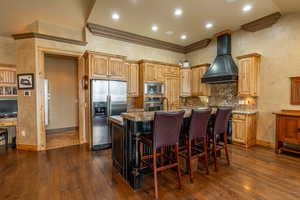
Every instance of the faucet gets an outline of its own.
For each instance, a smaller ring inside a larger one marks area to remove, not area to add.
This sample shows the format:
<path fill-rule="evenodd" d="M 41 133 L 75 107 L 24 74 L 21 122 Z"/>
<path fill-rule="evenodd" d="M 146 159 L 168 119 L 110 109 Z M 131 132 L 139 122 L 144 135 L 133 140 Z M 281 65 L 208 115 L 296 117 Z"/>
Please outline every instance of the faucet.
<path fill-rule="evenodd" d="M 167 98 L 166 97 L 162 97 L 162 103 L 163 105 L 164 101 L 166 101 L 167 111 L 169 110 L 169 103 Z"/>

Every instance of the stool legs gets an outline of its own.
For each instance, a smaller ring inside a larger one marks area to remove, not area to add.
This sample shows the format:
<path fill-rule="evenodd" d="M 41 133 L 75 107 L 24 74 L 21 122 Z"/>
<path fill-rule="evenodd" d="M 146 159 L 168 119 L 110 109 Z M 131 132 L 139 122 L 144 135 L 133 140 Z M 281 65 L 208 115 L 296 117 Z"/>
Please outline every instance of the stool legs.
<path fill-rule="evenodd" d="M 154 148 L 153 151 L 153 162 L 154 178 L 155 194 L 155 199 L 158 199 L 158 189 L 157 174 L 157 159 L 156 152 L 156 148 Z"/>
<path fill-rule="evenodd" d="M 224 148 L 225 152 L 228 165 L 230 165 L 229 154 L 228 155 L 227 141 L 227 133 L 224 133 Z"/>
<path fill-rule="evenodd" d="M 177 170 L 178 182 L 179 188 L 181 188 L 181 173 L 179 163 L 179 146 L 177 143 L 175 147 L 176 155 L 177 166 Z"/>

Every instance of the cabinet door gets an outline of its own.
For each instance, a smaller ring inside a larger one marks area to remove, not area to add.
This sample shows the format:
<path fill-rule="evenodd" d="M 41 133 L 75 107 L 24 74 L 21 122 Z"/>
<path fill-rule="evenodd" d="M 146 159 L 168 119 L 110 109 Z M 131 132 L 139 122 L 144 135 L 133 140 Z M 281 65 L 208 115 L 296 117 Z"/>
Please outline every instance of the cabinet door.
<path fill-rule="evenodd" d="M 280 139 L 281 141 L 293 144 L 300 144 L 300 129 L 299 131 L 300 125 L 300 118 L 298 117 L 292 117 L 284 116 L 286 117 L 281 117 L 280 122 L 280 126 L 279 124 L 280 130 Z"/>
<path fill-rule="evenodd" d="M 127 75 L 126 73 L 128 72 L 124 66 L 124 60 L 119 58 L 110 58 L 109 61 L 109 73 L 108 73 L 111 79 L 120 80 L 127 80 Z"/>
<path fill-rule="evenodd" d="M 191 69 L 181 69 L 180 72 L 180 96 L 186 97 L 187 96 L 191 96 Z"/>
<path fill-rule="evenodd" d="M 154 64 L 146 63 L 144 66 L 144 79 L 146 82 L 149 81 L 156 81 L 156 75 L 155 70 L 156 72 L 156 65 Z"/>
<path fill-rule="evenodd" d="M 245 58 L 239 61 L 239 71 L 238 88 L 238 94 L 241 96 L 246 96 L 251 95 L 251 79 L 252 75 L 250 74 L 251 72 L 252 63 L 252 59 L 250 58 Z"/>
<path fill-rule="evenodd" d="M 233 141 L 241 143 L 244 143 L 245 145 L 246 135 L 246 124 L 245 120 L 235 119 L 233 119 L 232 124 L 232 137 Z"/>
<path fill-rule="evenodd" d="M 199 96 L 199 92 L 200 78 L 200 69 L 198 68 L 193 68 L 192 71 L 192 91 L 191 89 L 192 96 Z"/>
<path fill-rule="evenodd" d="M 203 77 L 207 70 L 207 67 L 202 67 L 200 68 L 199 69 L 200 74 L 199 81 L 199 95 L 202 96 L 210 96 L 210 88 L 209 84 L 203 83 L 201 82 L 201 78 Z"/>
<path fill-rule="evenodd" d="M 98 78 L 107 78 L 108 72 L 108 57 L 97 55 L 93 55 L 91 56 L 92 70 L 92 76 Z"/>
<path fill-rule="evenodd" d="M 133 64 L 128 64 L 129 70 L 128 87 L 128 95 L 131 97 L 136 97 L 138 96 L 139 86 L 139 65 L 137 64 L 135 64 L 131 63 Z"/>
<path fill-rule="evenodd" d="M 164 74 L 165 74 L 164 71 L 164 67 L 166 66 L 162 65 L 156 65 L 155 70 L 155 81 L 163 82 L 165 77 Z"/>
<path fill-rule="evenodd" d="M 179 99 L 180 91 L 179 87 L 180 83 L 179 77 L 171 76 L 169 76 L 165 78 L 165 95 L 168 100 L 169 111 L 170 110 L 178 109 L 179 105 Z"/>

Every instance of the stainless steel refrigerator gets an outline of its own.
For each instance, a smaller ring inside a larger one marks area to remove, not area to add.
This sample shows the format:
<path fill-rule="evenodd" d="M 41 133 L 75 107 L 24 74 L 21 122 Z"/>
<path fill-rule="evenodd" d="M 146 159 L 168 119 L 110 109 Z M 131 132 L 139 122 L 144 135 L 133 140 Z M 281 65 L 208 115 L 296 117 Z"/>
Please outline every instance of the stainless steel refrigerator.
<path fill-rule="evenodd" d="M 92 150 L 98 150 L 105 149 L 111 147 L 111 135 L 109 135 L 108 126 L 108 117 L 114 115 L 119 115 L 123 112 L 127 112 L 127 82 L 121 81 L 99 80 L 91 80 L 91 98 L 92 130 Z"/>

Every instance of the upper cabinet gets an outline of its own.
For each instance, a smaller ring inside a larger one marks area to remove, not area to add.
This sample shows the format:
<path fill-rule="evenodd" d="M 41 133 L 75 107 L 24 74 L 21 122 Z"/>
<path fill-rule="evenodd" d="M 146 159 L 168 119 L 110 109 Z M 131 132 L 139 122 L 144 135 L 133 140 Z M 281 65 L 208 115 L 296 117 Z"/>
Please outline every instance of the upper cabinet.
<path fill-rule="evenodd" d="M 8 65 L 4 65 L 0 64 L 0 97 L 12 97 L 17 96 L 17 88 L 16 71 L 16 67 L 14 66 Z M 10 67 L 7 67 L 8 66 Z"/>
<path fill-rule="evenodd" d="M 191 96 L 192 92 L 191 93 L 192 76 L 192 72 L 191 68 L 181 68 L 180 71 L 180 96 L 183 97 L 187 97 Z"/>
<path fill-rule="evenodd" d="M 193 67 L 192 66 L 191 75 L 192 82 L 191 89 L 191 95 L 194 96 L 210 96 L 210 88 L 209 84 L 203 83 L 202 84 L 201 79 L 207 70 L 209 66 L 209 64 L 203 64 L 205 65 L 200 65 Z"/>
<path fill-rule="evenodd" d="M 131 97 L 137 97 L 139 94 L 139 64 L 136 62 L 129 62 L 125 64 L 127 66 L 128 70 L 128 96 Z"/>
<path fill-rule="evenodd" d="M 254 54 L 250 54 L 242 56 L 237 57 L 238 61 L 239 69 L 238 92 L 239 97 L 240 96 L 250 96 L 254 97 L 258 96 L 258 79 L 261 55 L 256 53 L 252 53 Z"/>
<path fill-rule="evenodd" d="M 166 66 L 160 64 L 152 63 L 142 63 L 142 67 L 144 68 L 143 72 L 144 76 L 144 81 L 147 82 L 163 82 L 164 80 L 164 74 L 165 68 Z"/>
<path fill-rule="evenodd" d="M 91 70 L 91 75 L 96 78 L 107 78 L 108 74 L 108 70 L 109 58 L 106 56 L 96 55 L 92 55 L 90 56 Z"/>
<path fill-rule="evenodd" d="M 91 78 L 107 79 L 116 80 L 120 80 L 127 81 L 128 79 L 128 69 L 124 62 L 125 58 L 126 57 L 106 54 L 94 52 L 87 52 L 86 55 L 89 68 L 89 74 Z"/>

